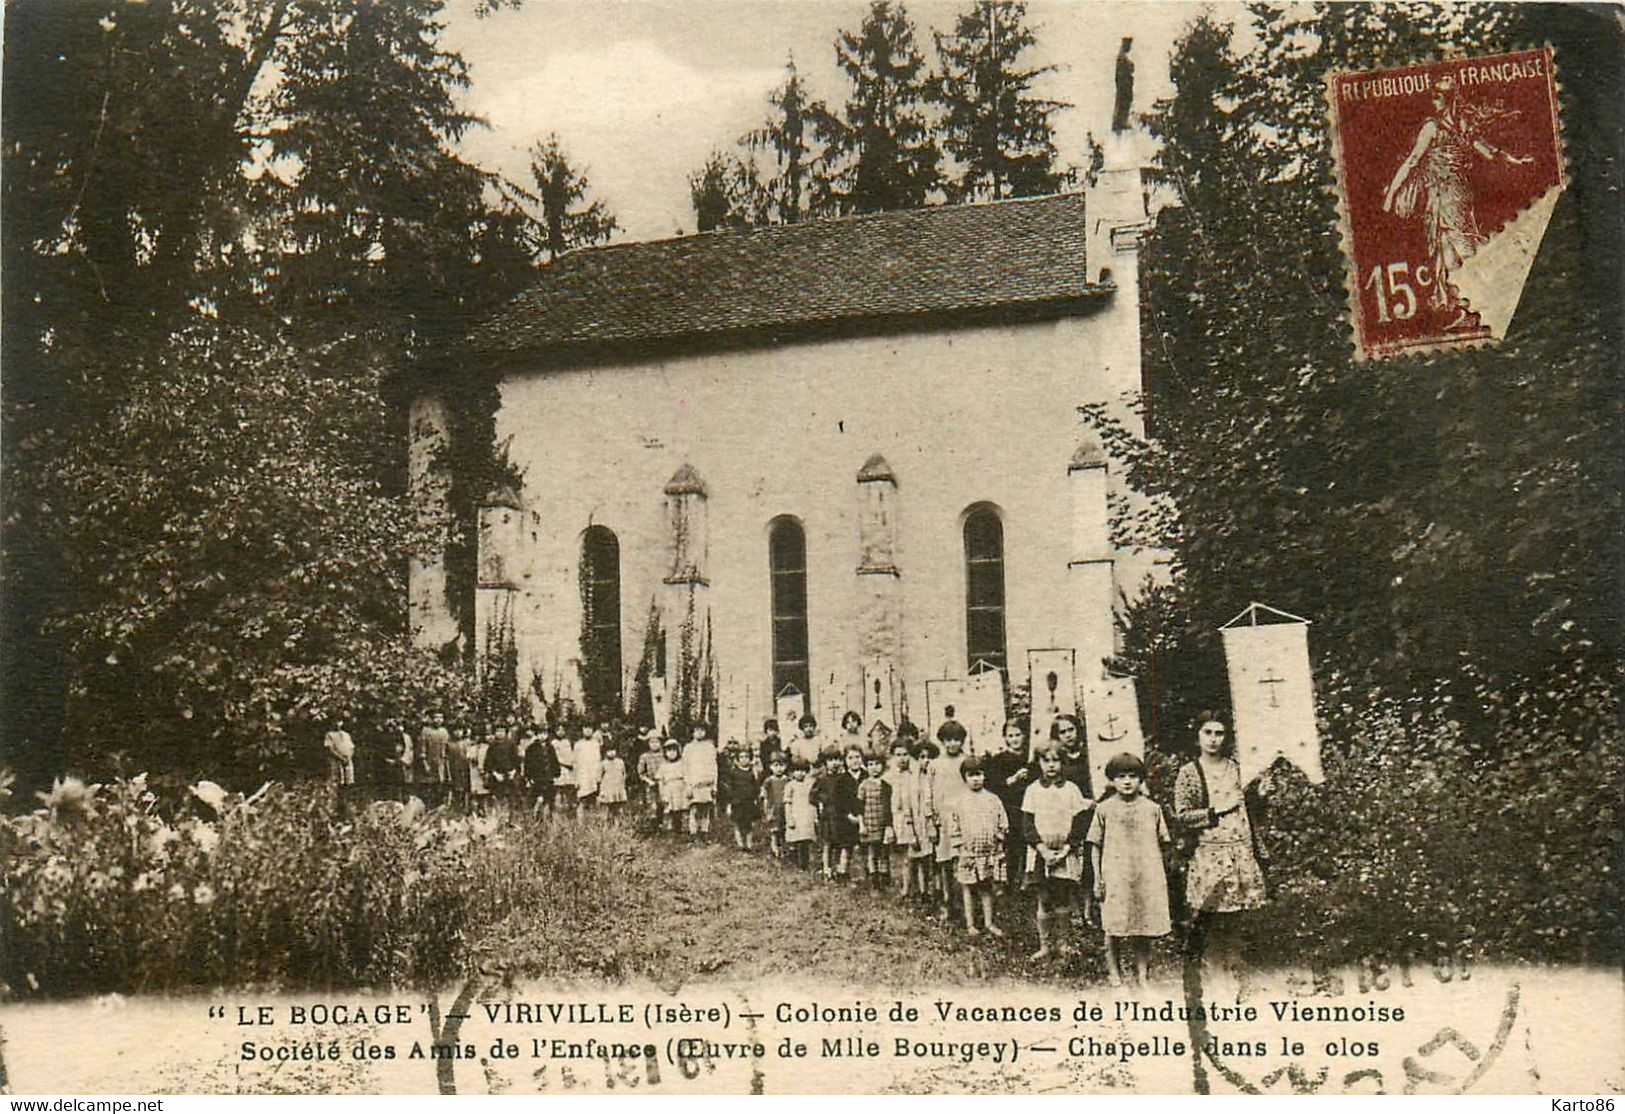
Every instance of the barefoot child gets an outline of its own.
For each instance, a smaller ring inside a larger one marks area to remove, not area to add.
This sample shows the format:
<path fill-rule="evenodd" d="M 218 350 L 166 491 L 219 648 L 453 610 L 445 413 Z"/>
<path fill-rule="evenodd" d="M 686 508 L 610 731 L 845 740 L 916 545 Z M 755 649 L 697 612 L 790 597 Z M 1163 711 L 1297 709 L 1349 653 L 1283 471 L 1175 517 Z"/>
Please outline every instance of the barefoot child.
<path fill-rule="evenodd" d="M 784 790 L 785 830 L 784 838 L 787 851 L 802 870 L 811 868 L 811 847 L 818 821 L 816 809 L 812 799 L 813 784 L 809 780 L 810 766 L 804 758 L 797 756 L 789 763 L 790 779 Z"/>
<path fill-rule="evenodd" d="M 1092 817 L 1091 804 L 1074 783 L 1064 776 L 1062 747 L 1055 740 L 1041 744 L 1036 755 L 1040 779 L 1026 788 L 1021 805 L 1024 841 L 1028 849 L 1028 862 L 1023 884 L 1037 892 L 1037 928 L 1040 947 L 1031 958 L 1038 961 L 1068 950 L 1068 929 L 1072 910 L 1078 906 L 1078 891 L 1083 879 L 1082 851 Z"/>
<path fill-rule="evenodd" d="M 960 766 L 960 773 L 966 789 L 951 817 L 951 837 L 955 853 L 955 878 L 962 888 L 967 935 L 977 936 L 975 906 L 979 898 L 985 930 L 996 938 L 1005 935 L 994 922 L 993 906 L 994 888 L 1006 880 L 1005 842 L 1008 831 L 1008 820 L 1002 801 L 986 789 L 984 761 L 978 756 L 968 756 Z"/>
<path fill-rule="evenodd" d="M 1107 938 L 1107 966 L 1114 985 L 1123 985 L 1122 949 L 1125 939 L 1131 949 L 1136 981 L 1142 988 L 1148 980 L 1150 939 L 1168 934 L 1171 927 L 1167 882 L 1161 850 L 1170 840 L 1161 808 L 1142 793 L 1146 767 L 1140 758 L 1124 752 L 1109 760 L 1104 772 L 1117 794 L 1099 803 L 1088 834 L 1095 877 L 1095 895 L 1102 903 L 1102 926 Z"/>
<path fill-rule="evenodd" d="M 865 777 L 857 786 L 859 805 L 859 839 L 864 849 L 866 874 L 871 888 L 880 889 L 890 883 L 890 845 L 894 837 L 893 820 L 893 786 L 885 779 L 885 758 L 879 753 L 864 755 Z"/>

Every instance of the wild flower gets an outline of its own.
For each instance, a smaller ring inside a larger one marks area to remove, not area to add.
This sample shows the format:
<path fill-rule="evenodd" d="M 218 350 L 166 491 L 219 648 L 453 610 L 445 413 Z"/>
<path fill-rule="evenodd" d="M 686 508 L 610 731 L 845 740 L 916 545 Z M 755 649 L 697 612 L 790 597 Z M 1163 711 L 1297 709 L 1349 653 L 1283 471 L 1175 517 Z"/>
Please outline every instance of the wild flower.
<path fill-rule="evenodd" d="M 202 882 L 193 891 L 193 902 L 200 906 L 206 906 L 212 904 L 216 898 L 216 891 L 208 882 Z"/>
<path fill-rule="evenodd" d="M 100 789 L 101 785 L 88 785 L 77 777 L 69 776 L 56 779 L 50 793 L 40 792 L 35 795 L 43 802 L 53 822 L 66 826 L 74 825 L 95 817 L 95 798 Z"/>
<path fill-rule="evenodd" d="M 223 814 L 227 800 L 227 792 L 217 783 L 208 780 L 204 780 L 191 787 L 191 794 L 211 809 L 218 816 Z"/>
<path fill-rule="evenodd" d="M 160 860 L 167 857 L 169 845 L 180 839 L 179 833 L 166 824 L 161 823 L 148 836 L 145 843 L 145 849 L 148 857 Z"/>
<path fill-rule="evenodd" d="M 193 826 L 189 833 L 191 840 L 206 854 L 213 853 L 219 845 L 220 837 L 218 830 L 209 824 L 199 823 Z"/>

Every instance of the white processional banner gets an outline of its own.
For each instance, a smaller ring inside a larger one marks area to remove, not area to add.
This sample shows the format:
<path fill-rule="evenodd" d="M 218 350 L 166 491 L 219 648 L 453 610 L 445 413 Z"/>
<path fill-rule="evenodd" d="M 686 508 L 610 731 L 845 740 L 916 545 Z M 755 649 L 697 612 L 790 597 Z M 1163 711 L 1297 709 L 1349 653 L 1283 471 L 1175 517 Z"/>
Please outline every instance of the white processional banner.
<path fill-rule="evenodd" d="M 779 725 L 781 738 L 787 740 L 797 734 L 799 722 L 806 711 L 806 696 L 793 685 L 787 685 L 777 695 L 774 702 L 774 717 Z"/>
<path fill-rule="evenodd" d="M 722 682 L 718 709 L 717 741 L 721 744 L 731 742 L 749 743 L 754 738 L 750 716 L 749 687 L 729 677 Z"/>
<path fill-rule="evenodd" d="M 663 737 L 669 737 L 669 716 L 667 678 L 661 676 L 650 676 L 649 683 L 654 726 L 657 732 Z"/>
<path fill-rule="evenodd" d="M 1139 714 L 1135 681 L 1131 678 L 1109 678 L 1084 684 L 1080 693 L 1087 734 L 1086 746 L 1090 765 L 1092 797 L 1099 798 L 1106 786 L 1105 766 L 1112 757 L 1125 752 L 1144 759 L 1145 747 Z"/>
<path fill-rule="evenodd" d="M 937 729 L 950 717 L 958 719 L 965 698 L 967 681 L 962 677 L 952 678 L 929 679 L 925 681 L 926 705 L 926 716 L 923 733 L 928 738 L 935 740 Z"/>
<path fill-rule="evenodd" d="M 1006 703 L 1003 677 L 998 669 L 989 667 L 971 675 L 965 683 L 957 717 L 970 734 L 969 753 L 985 755 L 993 754 L 1002 749 L 1002 733 L 1006 712 Z"/>
<path fill-rule="evenodd" d="M 895 670 L 889 662 L 879 658 L 874 658 L 865 663 L 862 670 L 861 705 L 858 709 L 863 716 L 865 733 L 872 729 L 876 722 L 882 722 L 895 732 L 901 718 L 900 701 Z"/>
<path fill-rule="evenodd" d="M 817 680 L 815 684 L 819 700 L 815 714 L 819 721 L 820 734 L 829 738 L 835 738 L 841 734 L 841 721 L 848 710 L 861 712 L 861 700 L 853 685 L 847 681 L 848 674 L 844 668 L 840 671 L 827 674 Z"/>
<path fill-rule="evenodd" d="M 1234 717 L 1237 755 L 1244 784 L 1251 782 L 1281 756 L 1301 769 L 1312 783 L 1324 782 L 1314 707 L 1313 684 L 1307 644 L 1308 623 L 1300 620 L 1252 625 L 1235 625 L 1222 628 Z"/>
<path fill-rule="evenodd" d="M 1048 740 L 1052 721 L 1061 714 L 1076 714 L 1075 650 L 1069 648 L 1029 649 L 1028 657 L 1031 699 L 1029 754 L 1041 742 Z"/>

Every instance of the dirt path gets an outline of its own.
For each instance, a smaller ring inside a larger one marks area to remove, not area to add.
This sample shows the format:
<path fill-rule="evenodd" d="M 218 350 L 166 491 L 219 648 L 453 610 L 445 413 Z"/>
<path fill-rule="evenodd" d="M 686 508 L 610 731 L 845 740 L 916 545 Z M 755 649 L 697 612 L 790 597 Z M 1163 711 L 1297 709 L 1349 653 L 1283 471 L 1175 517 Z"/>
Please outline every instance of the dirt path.
<path fill-rule="evenodd" d="M 1015 891 L 1001 899 L 998 910 L 1007 940 L 971 940 L 962 929 L 941 924 L 924 907 L 903 903 L 892 890 L 879 894 L 861 882 L 830 885 L 761 853 L 746 853 L 726 845 L 633 834 L 627 854 L 633 894 L 622 908 L 605 909 L 601 950 L 615 953 L 599 971 L 574 970 L 537 953 L 534 927 L 507 924 L 484 964 L 518 977 L 602 974 L 647 979 L 670 989 L 689 982 L 748 984 L 768 979 L 805 977 L 822 983 L 860 986 L 881 981 L 908 985 L 983 983 L 997 979 L 1029 980 L 1059 987 L 1096 985 L 1105 981 L 1098 931 L 1074 932 L 1075 955 L 1064 961 L 1031 962 L 1026 957 L 1036 948 L 1030 895 Z M 1171 943 L 1159 950 L 1153 974 L 1176 977 L 1176 957 Z"/>

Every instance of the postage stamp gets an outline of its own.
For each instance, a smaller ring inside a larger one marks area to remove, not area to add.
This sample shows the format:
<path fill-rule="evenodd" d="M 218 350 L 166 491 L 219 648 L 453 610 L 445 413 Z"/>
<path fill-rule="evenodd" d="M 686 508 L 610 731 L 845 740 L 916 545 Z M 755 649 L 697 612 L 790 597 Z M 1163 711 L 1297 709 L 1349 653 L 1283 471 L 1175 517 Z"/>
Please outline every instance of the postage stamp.
<path fill-rule="evenodd" d="M 1545 48 L 1372 71 L 1330 73 L 1327 87 L 1354 340 L 1361 359 L 1499 340 L 1505 335 L 1556 201 L 1566 184 L 1552 51 Z"/>

